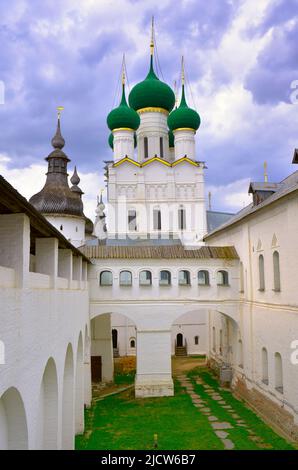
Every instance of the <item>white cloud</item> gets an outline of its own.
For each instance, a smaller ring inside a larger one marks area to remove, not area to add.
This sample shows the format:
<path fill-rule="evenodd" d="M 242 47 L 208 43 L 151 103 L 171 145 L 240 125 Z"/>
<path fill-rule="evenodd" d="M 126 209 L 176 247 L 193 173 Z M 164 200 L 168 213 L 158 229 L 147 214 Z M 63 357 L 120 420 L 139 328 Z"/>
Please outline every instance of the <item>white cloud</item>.
<path fill-rule="evenodd" d="M 245 178 L 233 182 L 227 185 L 213 186 L 206 186 L 207 193 L 211 192 L 211 206 L 212 210 L 216 210 L 219 208 L 226 211 L 237 212 L 247 205 L 251 203 L 251 197 L 248 193 L 248 189 L 250 182 L 250 178 Z"/>

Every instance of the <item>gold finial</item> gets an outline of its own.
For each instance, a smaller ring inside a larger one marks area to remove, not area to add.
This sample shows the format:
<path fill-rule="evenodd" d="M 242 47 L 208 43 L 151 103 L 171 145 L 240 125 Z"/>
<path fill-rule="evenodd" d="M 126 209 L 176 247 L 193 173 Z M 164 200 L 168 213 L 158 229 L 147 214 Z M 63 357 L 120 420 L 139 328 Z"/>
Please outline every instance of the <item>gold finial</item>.
<path fill-rule="evenodd" d="M 151 35 L 150 50 L 150 54 L 153 55 L 154 49 L 154 16 L 152 16 L 151 29 Z"/>
<path fill-rule="evenodd" d="M 184 56 L 182 56 L 181 65 L 181 80 L 183 86 L 185 83 L 185 77 L 184 62 Z"/>
<path fill-rule="evenodd" d="M 209 191 L 208 196 L 208 202 L 209 210 L 211 210 L 211 201 L 212 195 L 211 191 Z"/>
<path fill-rule="evenodd" d="M 64 107 L 62 106 L 58 106 L 57 109 L 58 120 L 60 120 L 61 114 L 61 113 L 64 109 Z"/>
<path fill-rule="evenodd" d="M 264 161 L 264 182 L 267 183 L 268 181 L 267 165 L 267 161 Z"/>
<path fill-rule="evenodd" d="M 123 54 L 122 70 L 122 85 L 125 85 L 125 54 Z"/>

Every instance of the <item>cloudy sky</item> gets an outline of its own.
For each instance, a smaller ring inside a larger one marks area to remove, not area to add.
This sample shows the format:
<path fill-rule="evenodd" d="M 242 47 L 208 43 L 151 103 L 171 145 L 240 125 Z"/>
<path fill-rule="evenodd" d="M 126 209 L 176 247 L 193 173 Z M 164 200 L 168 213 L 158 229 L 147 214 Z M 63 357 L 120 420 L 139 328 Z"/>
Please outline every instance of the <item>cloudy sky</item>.
<path fill-rule="evenodd" d="M 56 105 L 63 105 L 62 129 L 66 142 L 65 151 L 71 159 L 70 171 L 76 163 L 80 174 L 87 216 L 94 217 L 95 198 L 103 186 L 103 161 L 111 158 L 111 151 L 107 143 L 109 132 L 106 125 L 106 116 L 118 99 L 117 88 L 123 52 L 125 53 L 130 88 L 145 77 L 148 69 L 151 15 L 155 15 L 157 49 L 162 76 L 171 86 L 179 78 L 181 55 L 185 57 L 187 78 L 190 84 L 187 91 L 189 104 L 197 109 L 203 121 L 197 135 L 197 159 L 206 161 L 206 191 L 211 190 L 213 195 L 213 209 L 236 211 L 249 201 L 247 194 L 249 180 L 263 180 L 263 162 L 267 159 L 269 180 L 278 181 L 295 169 L 291 164 L 293 149 L 298 146 L 298 106 L 294 103 L 298 94 L 298 0 L 148 0 L 0 0 L 0 173 L 28 198 L 42 187 L 46 168 L 44 160 L 51 150 L 50 142 L 56 123 Z"/>

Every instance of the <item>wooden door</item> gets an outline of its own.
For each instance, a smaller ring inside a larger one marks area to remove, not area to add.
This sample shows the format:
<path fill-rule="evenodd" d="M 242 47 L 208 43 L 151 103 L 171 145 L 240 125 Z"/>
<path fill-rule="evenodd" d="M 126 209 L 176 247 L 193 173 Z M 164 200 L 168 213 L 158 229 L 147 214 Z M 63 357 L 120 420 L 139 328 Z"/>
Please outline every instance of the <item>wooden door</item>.
<path fill-rule="evenodd" d="M 102 380 L 102 357 L 100 356 L 91 356 L 91 374 L 92 382 L 101 382 Z"/>

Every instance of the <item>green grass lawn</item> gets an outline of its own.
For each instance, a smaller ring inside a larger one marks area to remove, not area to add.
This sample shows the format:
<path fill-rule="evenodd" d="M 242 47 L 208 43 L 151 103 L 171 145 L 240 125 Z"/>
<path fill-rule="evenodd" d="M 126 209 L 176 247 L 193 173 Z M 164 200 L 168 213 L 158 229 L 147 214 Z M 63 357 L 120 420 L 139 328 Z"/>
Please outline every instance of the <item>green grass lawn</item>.
<path fill-rule="evenodd" d="M 158 448 L 162 450 L 185 450 L 204 449 L 208 450 L 223 449 L 223 445 L 221 441 L 215 434 L 206 416 L 202 415 L 193 404 L 183 388 L 176 381 L 175 386 L 175 397 L 170 397 L 146 399 L 135 399 L 133 389 L 128 391 L 99 400 L 85 413 L 85 434 L 76 438 L 76 449 L 113 450 L 134 450 L 153 449 L 154 434 L 158 434 Z M 257 437 L 257 441 L 249 440 L 247 429 L 236 427 L 229 431 L 229 435 L 235 444 L 235 449 L 258 449 L 262 448 L 281 449 L 293 449 L 289 443 L 279 436 L 265 424 L 242 402 L 235 399 L 230 392 L 219 390 L 222 396 L 245 421 Z M 234 424 L 231 416 L 207 395 L 202 386 L 195 384 L 195 391 L 208 401 L 208 405 L 217 417 L 223 421 L 228 421 Z M 188 374 L 191 380 L 200 375 L 205 382 L 218 390 L 218 384 L 209 371 L 201 369 L 195 369 Z M 118 383 L 124 384 L 131 382 L 131 378 L 118 377 Z"/>

